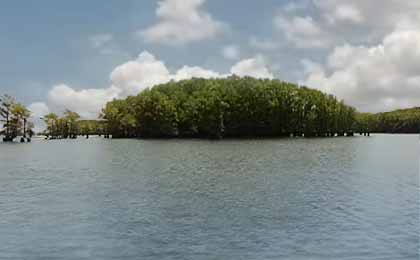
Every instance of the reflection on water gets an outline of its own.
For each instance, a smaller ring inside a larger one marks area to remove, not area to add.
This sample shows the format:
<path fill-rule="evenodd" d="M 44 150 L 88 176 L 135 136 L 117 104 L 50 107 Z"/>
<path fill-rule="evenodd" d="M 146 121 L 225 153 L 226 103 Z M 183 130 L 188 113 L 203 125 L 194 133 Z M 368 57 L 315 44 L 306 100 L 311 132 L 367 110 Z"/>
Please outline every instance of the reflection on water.
<path fill-rule="evenodd" d="M 188 140 L 143 141 L 139 140 L 106 140 L 100 139 L 57 141 L 35 141 L 30 144 L 0 144 L 0 259 L 419 259 L 419 161 L 418 138 L 414 136 L 377 135 L 372 137 L 300 140 L 229 140 L 220 142 Z"/>

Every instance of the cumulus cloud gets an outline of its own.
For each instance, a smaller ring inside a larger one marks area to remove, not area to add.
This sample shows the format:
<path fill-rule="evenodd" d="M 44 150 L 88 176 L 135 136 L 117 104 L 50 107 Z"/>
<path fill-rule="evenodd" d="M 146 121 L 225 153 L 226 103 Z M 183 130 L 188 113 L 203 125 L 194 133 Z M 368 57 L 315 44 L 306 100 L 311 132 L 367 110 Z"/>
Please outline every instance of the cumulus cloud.
<path fill-rule="evenodd" d="M 372 1 L 358 0 L 349 1 L 343 0 L 314 0 L 313 2 L 315 6 L 319 10 L 321 17 L 330 23 L 338 25 L 343 25 L 343 23 L 351 23 L 362 26 L 367 27 L 367 29 L 374 29 L 378 30 L 380 26 L 388 32 L 397 23 L 402 19 L 409 16 L 415 15 L 418 11 L 420 7 L 420 1 L 408 1 L 382 0 L 379 6 L 377 2 Z"/>
<path fill-rule="evenodd" d="M 290 20 L 280 16 L 275 18 L 275 25 L 280 28 L 286 30 L 287 33 L 294 34 L 308 36 L 318 36 L 322 33 L 321 29 L 314 21 L 310 16 L 301 17 L 297 16 L 292 17 Z"/>
<path fill-rule="evenodd" d="M 203 9 L 206 0 L 163 0 L 158 3 L 158 7 L 156 11 L 158 22 L 150 27 L 140 32 L 140 35 L 148 42 L 172 45 L 180 45 L 192 42 L 213 38 L 219 34 L 220 34 L 223 29 L 223 23 L 213 19 L 211 15 Z"/>
<path fill-rule="evenodd" d="M 112 86 L 108 88 L 100 89 L 88 89 L 76 90 L 64 84 L 60 84 L 55 86 L 49 91 L 47 100 L 50 109 L 54 111 L 62 111 L 65 109 L 69 109 L 80 114 L 84 118 L 97 118 L 101 109 L 106 102 L 110 101 L 118 96 L 121 91 L 119 88 Z"/>
<path fill-rule="evenodd" d="M 274 76 L 270 71 L 267 66 L 264 60 L 261 56 L 257 56 L 257 57 L 250 59 L 246 59 L 239 62 L 232 67 L 231 72 L 231 73 L 242 77 L 243 76 L 249 76 L 257 78 L 263 78 L 272 79 L 275 77 Z"/>
<path fill-rule="evenodd" d="M 418 106 L 420 99 L 420 38 L 420 1 L 406 1 L 384 0 L 379 4 L 374 1 L 356 0 L 352 1 L 342 0 L 302 0 L 293 5 L 287 4 L 277 14 L 274 19 L 275 34 L 270 38 L 284 39 L 287 45 L 285 50 L 295 49 L 296 56 L 301 62 L 304 72 L 299 83 L 320 89 L 325 92 L 334 94 L 363 111 L 381 111 L 414 106 Z M 305 48 L 304 52 L 300 49 Z"/>
<path fill-rule="evenodd" d="M 204 79 L 217 78 L 223 77 L 225 76 L 218 73 L 210 70 L 207 70 L 197 66 L 192 67 L 186 66 L 184 66 L 176 72 L 176 74 L 171 76 L 171 80 L 172 79 L 176 81 L 194 78 L 206 78 Z"/>
<path fill-rule="evenodd" d="M 287 16 L 280 15 L 276 17 L 274 22 L 276 27 L 280 30 L 284 32 L 286 38 L 291 42 L 297 47 L 302 48 L 323 48 L 328 47 L 331 43 L 330 36 L 314 21 L 312 17 L 308 16 L 303 17 L 297 16 L 288 17 Z"/>
<path fill-rule="evenodd" d="M 380 6 L 376 1 L 355 0 L 350 2 L 346 0 L 315 0 L 309 1 L 303 0 L 298 3 L 299 8 L 292 8 L 288 3 L 284 6 L 274 19 L 274 24 L 278 31 L 294 46 L 298 48 L 327 48 L 353 42 L 371 44 L 379 42 L 388 34 L 395 29 L 396 24 L 404 28 L 416 26 L 419 22 L 412 22 L 419 19 L 420 1 L 405 1 L 385 0 L 381 1 Z"/>
<path fill-rule="evenodd" d="M 49 113 L 49 109 L 47 105 L 45 103 L 41 102 L 35 102 L 28 106 L 28 108 L 31 112 L 31 117 L 34 118 L 38 118 L 43 116 Z"/>
<path fill-rule="evenodd" d="M 113 86 L 121 90 L 120 96 L 134 95 L 146 88 L 151 86 L 169 81 L 171 79 L 171 75 L 164 62 L 157 60 L 153 55 L 148 52 L 142 52 L 136 60 L 130 61 L 115 68 L 110 76 Z"/>
<path fill-rule="evenodd" d="M 185 66 L 172 73 L 169 70 L 163 61 L 156 59 L 157 57 L 146 51 L 141 53 L 137 59 L 132 61 L 129 61 L 115 68 L 111 75 L 111 82 L 113 87 L 119 90 L 118 97 L 123 98 L 129 95 L 136 95 L 141 91 L 152 86 L 168 82 L 172 79 L 176 81 L 193 78 L 215 78 L 226 77 L 231 74 L 227 73 L 224 74 L 197 66 Z M 262 57 L 258 56 L 257 57 L 240 61 L 233 66 L 230 73 L 242 76 L 251 76 L 259 78 L 273 78 L 273 74 L 269 70 L 266 63 Z"/>
<path fill-rule="evenodd" d="M 240 51 L 238 46 L 234 45 L 227 45 L 229 46 L 225 46 L 222 50 L 222 53 L 223 57 L 227 59 L 232 60 L 238 59 L 240 55 Z"/>
<path fill-rule="evenodd" d="M 333 24 L 339 22 L 347 22 L 351 23 L 358 24 L 362 23 L 365 19 L 364 15 L 362 14 L 361 9 L 358 8 L 357 3 L 354 5 L 349 2 L 339 1 L 334 2 L 330 1 L 315 1 L 315 4 L 324 11 L 324 17 L 329 23 Z"/>
<path fill-rule="evenodd" d="M 31 112 L 31 116 L 30 121 L 34 123 L 35 131 L 35 132 L 39 132 L 43 130 L 45 125 L 42 119 L 41 118 L 46 115 L 50 112 L 49 108 L 45 103 L 41 102 L 37 102 L 29 105 L 28 108 Z"/>
<path fill-rule="evenodd" d="M 168 69 L 163 61 L 158 60 L 155 56 L 145 50 L 135 60 L 129 61 L 115 68 L 112 72 L 110 76 L 111 83 L 110 87 L 93 89 L 81 89 L 79 90 L 65 84 L 60 84 L 55 86 L 48 92 L 47 103 L 36 103 L 30 106 L 36 111 L 40 111 L 37 115 L 42 116 L 51 111 L 61 114 L 65 109 L 69 109 L 78 113 L 84 118 L 91 119 L 97 118 L 101 110 L 106 103 L 116 98 L 124 98 L 130 95 L 135 95 L 145 89 L 158 84 L 166 83 L 172 80 L 176 81 L 194 78 L 220 78 L 235 74 L 239 76 L 250 76 L 260 78 L 273 78 L 273 74 L 269 70 L 262 57 L 257 57 L 241 61 L 233 66 L 230 73 L 223 74 L 196 66 L 184 66 L 172 73 Z"/>
<path fill-rule="evenodd" d="M 414 106 L 418 106 L 420 94 L 420 30 L 396 30 L 385 37 L 380 44 L 368 47 L 364 46 L 343 45 L 335 48 L 329 56 L 325 66 L 308 61 L 303 61 L 308 76 L 302 83 L 336 95 L 344 99 L 351 104 L 364 111 L 377 111 Z"/>

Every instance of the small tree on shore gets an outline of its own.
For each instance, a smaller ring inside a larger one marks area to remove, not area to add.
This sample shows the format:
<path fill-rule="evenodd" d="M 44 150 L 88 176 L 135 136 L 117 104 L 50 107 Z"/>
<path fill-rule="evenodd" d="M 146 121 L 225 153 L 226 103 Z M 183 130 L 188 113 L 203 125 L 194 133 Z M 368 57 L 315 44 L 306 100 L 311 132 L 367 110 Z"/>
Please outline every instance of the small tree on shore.
<path fill-rule="evenodd" d="M 3 128 L 0 132 L 4 137 L 3 140 L 6 141 L 12 141 L 15 137 L 14 135 L 13 137 L 12 124 L 12 110 L 15 103 L 15 99 L 12 97 L 8 95 L 3 95 L 5 96 L 0 97 L 0 119 L 3 124 Z"/>
<path fill-rule="evenodd" d="M 58 116 L 54 113 L 50 113 L 46 115 L 43 118 L 47 126 L 46 134 L 51 138 L 55 138 L 59 135 L 57 135 L 58 131 L 57 130 L 58 120 Z"/>
<path fill-rule="evenodd" d="M 15 121 L 15 125 L 14 127 L 18 133 L 18 135 L 21 134 L 25 139 L 27 136 L 27 131 L 28 121 L 31 114 L 30 111 L 23 105 L 18 103 L 14 105 L 12 109 L 12 116 L 14 123 Z"/>
<path fill-rule="evenodd" d="M 0 122 L 3 123 L 3 127 L 4 128 L 0 129 L 0 134 L 3 135 L 3 141 L 12 142 L 17 136 L 22 135 L 22 141 L 24 141 L 28 133 L 31 137 L 32 135 L 32 130 L 29 134 L 28 130 L 33 128 L 33 124 L 29 120 L 31 114 L 29 110 L 25 106 L 21 104 L 16 102 L 14 98 L 8 95 L 3 95 L 5 96 L 0 97 Z M 30 126 L 30 128 L 27 127 Z"/>
<path fill-rule="evenodd" d="M 71 111 L 67 109 L 64 113 L 65 116 L 64 119 L 66 122 L 66 131 L 65 138 L 69 137 L 70 138 L 76 138 L 78 130 L 77 127 L 77 120 L 80 119 L 80 115 L 78 113 Z"/>

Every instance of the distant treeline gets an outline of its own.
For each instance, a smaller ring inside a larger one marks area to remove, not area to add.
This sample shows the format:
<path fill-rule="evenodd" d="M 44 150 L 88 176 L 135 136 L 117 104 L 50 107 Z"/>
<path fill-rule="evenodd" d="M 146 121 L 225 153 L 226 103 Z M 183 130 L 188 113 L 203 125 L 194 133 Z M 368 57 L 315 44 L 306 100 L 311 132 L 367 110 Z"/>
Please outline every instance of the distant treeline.
<path fill-rule="evenodd" d="M 362 113 L 357 115 L 357 121 L 361 128 L 369 129 L 371 132 L 380 133 L 420 133 L 420 109 L 418 106 L 417 108 L 403 109 L 390 112 L 379 113 L 375 114 L 367 113 Z"/>
<path fill-rule="evenodd" d="M 331 95 L 325 94 L 319 91 L 276 80 L 264 80 L 247 77 L 243 78 L 234 76 L 223 79 L 194 79 L 177 82 L 171 82 L 148 89 L 135 96 L 131 96 L 123 100 L 115 100 L 108 103 L 102 113 L 102 118 L 107 120 L 108 131 L 113 137 L 122 138 L 141 137 L 145 138 L 174 137 L 199 137 L 212 138 L 235 137 L 264 137 L 289 136 L 293 135 L 309 137 L 351 134 L 356 126 L 355 116 L 356 112 L 354 108 L 346 105 Z"/>
<path fill-rule="evenodd" d="M 51 139 L 68 139 L 66 138 L 74 139 L 81 135 L 87 136 L 92 135 L 99 135 L 106 134 L 107 130 L 106 122 L 97 120 L 80 120 L 80 115 L 75 112 L 68 110 L 66 110 L 61 118 L 56 113 L 51 113 L 43 117 L 43 118 L 48 128 L 42 133 Z"/>

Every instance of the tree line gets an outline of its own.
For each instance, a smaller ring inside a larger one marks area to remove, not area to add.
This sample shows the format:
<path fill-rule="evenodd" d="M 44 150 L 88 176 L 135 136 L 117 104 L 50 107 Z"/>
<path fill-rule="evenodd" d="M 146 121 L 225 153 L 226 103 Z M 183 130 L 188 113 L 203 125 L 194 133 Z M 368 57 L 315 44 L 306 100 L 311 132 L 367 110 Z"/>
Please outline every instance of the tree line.
<path fill-rule="evenodd" d="M 34 134 L 33 129 L 34 126 L 32 122 L 29 121 L 31 114 L 29 110 L 23 105 L 19 103 L 12 97 L 8 95 L 4 95 L 0 97 L 0 122 L 4 125 L 0 130 L 0 135 L 3 136 L 3 142 L 12 142 L 16 137 L 21 136 L 20 142 L 24 142 L 26 141 L 30 142 L 33 135 Z"/>
<path fill-rule="evenodd" d="M 123 100 L 114 100 L 108 103 L 102 111 L 101 117 L 107 121 L 107 130 L 113 137 L 120 138 L 200 137 L 211 138 L 238 137 L 262 137 L 289 136 L 322 137 L 338 135 L 353 135 L 353 130 L 356 126 L 356 110 L 340 101 L 333 96 L 325 94 L 320 91 L 277 80 L 259 79 L 247 77 L 241 78 L 234 76 L 223 79 L 193 79 L 159 85 L 143 91 L 136 96 L 130 96 Z"/>
<path fill-rule="evenodd" d="M 363 129 L 369 129 L 369 131 L 376 133 L 420 133 L 420 108 L 416 107 L 418 108 L 402 109 L 389 112 L 375 113 L 377 114 L 369 113 L 360 113 L 356 115 L 357 120 L 358 128 Z"/>
<path fill-rule="evenodd" d="M 98 120 L 81 120 L 80 114 L 67 109 L 63 114 L 63 116 L 61 117 L 54 113 L 50 113 L 44 116 L 43 119 L 47 126 L 45 131 L 43 133 L 47 139 L 75 139 L 79 136 L 86 136 L 87 138 L 91 135 L 106 135 L 106 122 Z"/>
<path fill-rule="evenodd" d="M 106 135 L 106 122 L 99 120 L 82 120 L 79 114 L 68 109 L 66 109 L 61 117 L 54 113 L 50 113 L 41 118 L 46 124 L 46 130 L 39 134 L 45 135 L 47 139 L 64 139 L 69 138 L 74 139 L 81 135 L 85 136 L 102 134 Z M 33 135 L 35 134 L 34 129 L 34 124 L 29 120 L 31 116 L 31 111 L 22 104 L 17 102 L 15 98 L 9 95 L 0 96 L 0 135 L 4 142 L 13 142 L 16 138 L 20 136 L 20 141 L 23 142 L 27 141 L 30 142 Z"/>

